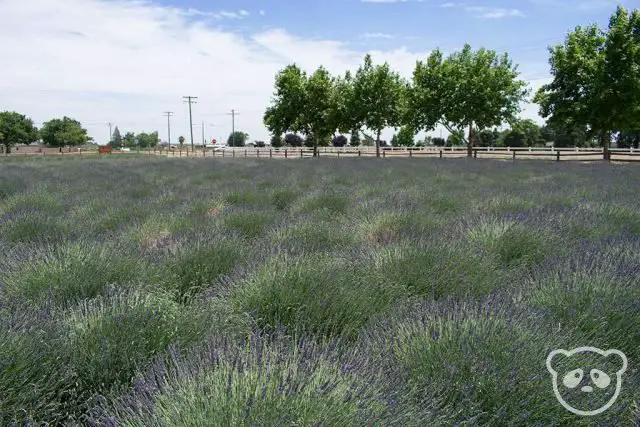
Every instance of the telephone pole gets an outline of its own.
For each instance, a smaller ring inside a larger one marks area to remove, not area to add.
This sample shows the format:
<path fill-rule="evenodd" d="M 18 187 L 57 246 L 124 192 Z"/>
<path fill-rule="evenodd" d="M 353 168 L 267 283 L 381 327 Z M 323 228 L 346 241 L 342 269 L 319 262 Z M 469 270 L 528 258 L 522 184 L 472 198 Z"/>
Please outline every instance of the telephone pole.
<path fill-rule="evenodd" d="M 164 112 L 163 114 L 167 117 L 168 133 L 168 143 L 170 147 L 171 145 L 171 136 L 170 117 L 175 113 L 171 112 Z"/>
<path fill-rule="evenodd" d="M 205 132 L 205 124 L 203 120 L 202 125 L 202 133 L 203 149 L 204 149 L 206 145 Z"/>
<path fill-rule="evenodd" d="M 112 138 L 112 124 L 110 121 L 107 125 L 109 126 L 109 131 L 110 135 L 109 138 L 109 142 L 111 142 Z"/>
<path fill-rule="evenodd" d="M 232 116 L 232 146 L 235 147 L 235 116 L 240 114 L 233 109 L 232 108 L 231 113 L 226 114 Z"/>
<path fill-rule="evenodd" d="M 189 104 L 190 129 L 192 151 L 194 151 L 193 127 L 192 118 L 192 104 L 198 102 L 194 101 L 198 99 L 198 97 L 190 96 L 183 96 L 185 102 Z"/>

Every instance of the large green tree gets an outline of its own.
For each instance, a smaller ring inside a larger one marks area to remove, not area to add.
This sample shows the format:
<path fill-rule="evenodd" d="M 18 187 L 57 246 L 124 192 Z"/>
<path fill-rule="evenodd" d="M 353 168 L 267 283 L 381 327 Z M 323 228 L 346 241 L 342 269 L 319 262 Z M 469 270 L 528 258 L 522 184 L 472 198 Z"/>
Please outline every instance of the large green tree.
<path fill-rule="evenodd" d="M 126 147 L 134 147 L 136 144 L 136 135 L 132 132 L 127 132 L 123 138 L 122 136 L 122 142 L 125 148 Z"/>
<path fill-rule="evenodd" d="M 263 119 L 264 124 L 270 131 L 273 135 L 281 135 L 289 132 L 294 133 L 304 132 L 300 113 L 305 109 L 306 97 L 305 93 L 307 77 L 305 72 L 300 69 L 297 65 L 293 64 L 286 67 L 277 74 L 275 80 L 275 88 L 271 103 L 265 112 Z"/>
<path fill-rule="evenodd" d="M 243 147 L 247 144 L 246 143 L 249 138 L 249 134 L 246 133 L 241 131 L 235 131 L 229 135 L 227 142 L 227 145 L 231 147 Z"/>
<path fill-rule="evenodd" d="M 445 59 L 440 51 L 436 49 L 425 62 L 419 61 L 414 72 L 413 84 L 408 97 L 409 122 L 418 130 L 432 130 L 439 122 L 453 134 L 459 135 L 462 130 L 469 129 L 468 138 L 462 137 L 462 141 L 467 142 L 468 156 L 472 155 L 474 143 L 474 128 L 485 129 L 513 121 L 521 110 L 521 104 L 528 95 L 527 83 L 518 79 L 519 72 L 507 54 L 499 55 L 494 51 L 482 48 L 475 52 L 467 43 L 461 51 L 454 53 Z"/>
<path fill-rule="evenodd" d="M 314 156 L 318 156 L 318 145 L 328 146 L 333 133 L 340 124 L 336 120 L 335 110 L 336 92 L 334 89 L 334 80 L 327 70 L 323 67 L 319 67 L 308 79 L 305 83 L 305 103 L 302 111 L 301 124 L 306 135 L 313 135 L 313 142 Z"/>
<path fill-rule="evenodd" d="M 366 55 L 363 63 L 356 72 L 353 85 L 353 114 L 361 119 L 364 126 L 375 132 L 376 157 L 380 157 L 380 137 L 382 130 L 388 127 L 397 127 L 401 124 L 403 108 L 403 97 L 406 85 L 398 74 L 391 69 L 388 63 L 374 65 L 370 55 Z"/>
<path fill-rule="evenodd" d="M 34 125 L 32 120 L 21 114 L 14 112 L 4 111 L 6 112 L 0 112 L 0 143 L 4 148 L 5 153 L 10 153 L 12 147 L 17 144 L 30 144 L 38 140 L 38 130 Z"/>
<path fill-rule="evenodd" d="M 631 12 L 619 6 L 612 16 L 607 30 L 603 31 L 596 25 L 578 27 L 566 36 L 564 43 L 550 48 L 550 62 L 553 81 L 540 89 L 533 100 L 540 105 L 540 115 L 547 118 L 549 122 L 570 132 L 579 129 L 586 129 L 588 138 L 597 137 L 604 150 L 605 158 L 610 158 L 609 146 L 612 134 L 617 131 L 631 130 L 640 124 L 640 13 L 636 10 Z"/>
<path fill-rule="evenodd" d="M 404 147 L 411 147 L 415 145 L 415 139 L 414 141 L 415 134 L 414 130 L 409 126 L 405 125 L 406 126 L 402 126 L 397 134 L 397 146 Z"/>
<path fill-rule="evenodd" d="M 158 132 L 156 131 L 151 133 L 141 133 L 136 136 L 137 143 L 138 147 L 142 148 L 146 148 L 155 147 L 158 143 L 159 139 Z"/>
<path fill-rule="evenodd" d="M 61 119 L 54 119 L 44 123 L 40 132 L 41 137 L 44 143 L 50 146 L 55 147 L 75 146 L 83 145 L 87 143 L 89 140 L 86 129 L 84 129 L 79 121 L 65 116 Z"/>

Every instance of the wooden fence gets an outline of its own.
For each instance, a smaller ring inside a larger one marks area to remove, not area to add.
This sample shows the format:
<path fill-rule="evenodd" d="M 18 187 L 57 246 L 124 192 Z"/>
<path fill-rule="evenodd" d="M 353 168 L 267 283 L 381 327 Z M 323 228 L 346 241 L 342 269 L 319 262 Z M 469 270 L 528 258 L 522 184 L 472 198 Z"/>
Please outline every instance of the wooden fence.
<path fill-rule="evenodd" d="M 136 154 L 157 155 L 175 158 L 205 158 L 209 157 L 230 158 L 272 158 L 295 159 L 313 157 L 313 149 L 305 147 L 299 148 L 275 148 L 238 147 L 219 150 L 205 149 L 174 149 L 170 150 L 154 148 L 143 149 L 126 152 L 115 150 L 108 153 L 98 149 L 88 150 L 53 152 L 12 152 L 9 157 L 22 156 L 117 155 L 122 156 Z M 520 148 L 476 147 L 473 151 L 473 158 L 487 158 L 508 160 L 527 159 L 534 159 L 564 161 L 599 161 L 606 160 L 602 148 L 555 148 L 533 147 Z M 417 158 L 462 158 L 467 157 L 467 147 L 414 147 L 410 148 L 396 147 L 384 147 L 381 151 L 381 158 L 398 158 L 402 157 Z M 376 157 L 375 147 L 318 147 L 318 157 L 352 158 L 357 157 Z M 610 149 L 610 161 L 619 162 L 640 162 L 640 150 L 632 149 Z"/>

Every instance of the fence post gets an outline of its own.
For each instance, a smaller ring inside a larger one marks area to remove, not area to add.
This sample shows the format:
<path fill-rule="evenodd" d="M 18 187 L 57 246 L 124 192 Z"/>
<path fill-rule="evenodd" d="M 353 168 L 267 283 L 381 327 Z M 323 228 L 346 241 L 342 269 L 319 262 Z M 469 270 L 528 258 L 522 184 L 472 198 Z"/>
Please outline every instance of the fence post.
<path fill-rule="evenodd" d="M 441 148 L 439 151 L 439 156 L 441 160 L 443 157 L 443 151 Z"/>
<path fill-rule="evenodd" d="M 180 152 L 179 157 L 182 157 L 182 151 L 180 148 Z"/>
<path fill-rule="evenodd" d="M 361 157 L 361 150 L 358 150 L 358 157 Z"/>
<path fill-rule="evenodd" d="M 256 150 L 257 154 L 257 158 L 259 158 L 259 149 Z"/>
<path fill-rule="evenodd" d="M 558 161 L 559 163 L 560 159 L 560 151 L 556 151 L 556 161 Z"/>
<path fill-rule="evenodd" d="M 474 158 L 477 158 L 478 150 L 476 149 L 474 149 Z"/>
<path fill-rule="evenodd" d="M 383 150 L 383 158 L 386 158 L 386 151 Z"/>
<path fill-rule="evenodd" d="M 339 159 L 340 155 L 340 151 L 337 151 L 337 156 Z"/>
<path fill-rule="evenodd" d="M 246 148 L 244 152 L 245 154 L 245 159 L 247 156 L 247 150 Z"/>
<path fill-rule="evenodd" d="M 516 155 L 517 151 L 515 150 L 512 151 L 512 156 L 513 160 L 516 160 Z"/>
<path fill-rule="evenodd" d="M 413 150 L 409 150 L 409 156 L 411 159 L 412 155 Z"/>
<path fill-rule="evenodd" d="M 303 149 L 301 149 L 300 152 L 300 156 L 302 159 L 303 155 Z"/>
<path fill-rule="evenodd" d="M 232 158 L 235 158 L 235 150 L 233 150 L 232 153 Z"/>
<path fill-rule="evenodd" d="M 285 158 L 288 158 L 288 151 L 286 148 L 284 152 L 285 154 Z"/>
<path fill-rule="evenodd" d="M 272 158 L 273 157 L 272 154 L 272 149 L 270 149 L 269 152 L 269 157 Z"/>

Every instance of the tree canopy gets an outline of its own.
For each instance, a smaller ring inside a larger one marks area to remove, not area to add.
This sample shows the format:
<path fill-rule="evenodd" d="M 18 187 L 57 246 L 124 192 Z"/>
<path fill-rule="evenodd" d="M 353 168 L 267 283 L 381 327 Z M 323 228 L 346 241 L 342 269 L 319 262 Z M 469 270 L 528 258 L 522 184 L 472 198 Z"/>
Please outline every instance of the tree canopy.
<path fill-rule="evenodd" d="M 543 86 L 537 93 L 534 101 L 540 105 L 540 116 L 547 118 L 550 123 L 569 131 L 586 130 L 588 138 L 596 136 L 604 148 L 606 158 L 609 158 L 609 146 L 612 134 L 619 131 L 628 131 L 639 128 L 640 120 L 640 13 L 637 9 L 631 13 L 623 7 L 619 7 L 611 17 L 607 31 L 596 26 L 578 27 L 566 36 L 564 43 L 550 48 L 550 62 L 553 81 Z"/>
<path fill-rule="evenodd" d="M 76 146 L 86 144 L 89 140 L 86 129 L 82 128 L 81 123 L 78 121 L 65 116 L 61 119 L 54 119 L 44 123 L 40 132 L 41 137 L 44 143 L 50 146 L 55 147 Z"/>
<path fill-rule="evenodd" d="M 354 109 L 352 113 L 356 120 L 375 132 L 376 156 L 380 158 L 380 137 L 382 130 L 388 127 L 398 127 L 401 123 L 405 84 L 397 72 L 392 71 L 388 63 L 374 65 L 370 55 L 366 55 L 363 63 L 356 72 L 353 85 L 353 97 L 352 104 Z"/>
<path fill-rule="evenodd" d="M 507 54 L 499 55 L 494 51 L 482 48 L 474 52 L 468 43 L 460 52 L 455 52 L 445 59 L 442 53 L 437 49 L 432 53 L 426 62 L 419 61 L 414 72 L 413 87 L 408 96 L 409 120 L 417 129 L 433 130 L 438 122 L 458 138 L 460 132 L 469 129 L 468 139 L 462 134 L 462 141 L 467 142 L 469 156 L 471 156 L 474 143 L 473 128 L 484 129 L 514 121 L 521 109 L 521 104 L 528 95 L 527 83 L 518 79 L 519 73 Z"/>
<path fill-rule="evenodd" d="M 244 147 L 249 138 L 249 134 L 246 133 L 241 131 L 235 131 L 230 134 L 227 141 L 227 145 L 231 147 Z"/>
<path fill-rule="evenodd" d="M 4 111 L 6 112 L 0 112 L 0 143 L 4 148 L 5 153 L 10 153 L 12 147 L 17 144 L 30 144 L 37 141 L 39 137 L 37 128 L 34 125 L 32 120 L 21 114 L 14 112 Z"/>

